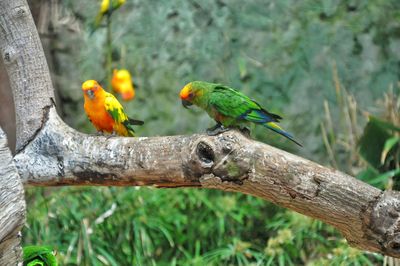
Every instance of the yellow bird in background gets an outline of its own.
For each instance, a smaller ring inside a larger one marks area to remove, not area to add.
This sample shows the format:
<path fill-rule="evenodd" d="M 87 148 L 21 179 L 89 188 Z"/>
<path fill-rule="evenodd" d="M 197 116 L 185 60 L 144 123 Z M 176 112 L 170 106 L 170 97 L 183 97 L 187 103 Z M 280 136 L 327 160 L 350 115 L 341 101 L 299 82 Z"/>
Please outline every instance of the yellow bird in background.
<path fill-rule="evenodd" d="M 111 15 L 111 13 L 126 3 L 126 0 L 111 0 L 111 2 L 110 4 L 110 0 L 102 0 L 98 14 L 96 16 L 92 31 L 95 31 L 100 25 L 105 14 Z"/>
<path fill-rule="evenodd" d="M 111 82 L 113 90 L 117 93 L 120 94 L 125 101 L 132 100 L 135 96 L 135 92 L 132 81 L 131 75 L 128 70 L 124 69 L 119 69 L 121 70 L 114 69 L 113 74 L 112 80 Z"/>

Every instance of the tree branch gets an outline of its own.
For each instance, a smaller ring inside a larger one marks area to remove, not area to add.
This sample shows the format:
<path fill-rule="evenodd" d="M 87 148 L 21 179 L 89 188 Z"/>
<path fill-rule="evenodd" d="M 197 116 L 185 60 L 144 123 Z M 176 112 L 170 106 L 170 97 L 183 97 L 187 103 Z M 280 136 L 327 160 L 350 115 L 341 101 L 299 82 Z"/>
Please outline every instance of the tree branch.
<path fill-rule="evenodd" d="M 77 132 L 62 122 L 56 113 L 54 108 L 50 108 L 49 117 L 45 125 L 34 140 L 22 151 L 14 157 L 23 182 L 33 185 L 47 186 L 70 185 L 111 185 L 115 186 L 136 185 L 180 186 L 200 186 L 200 182 L 195 183 L 184 178 L 181 169 L 182 160 L 180 150 L 185 147 L 189 138 L 176 136 L 172 137 L 146 138 L 128 138 L 97 136 L 92 136 Z"/>
<path fill-rule="evenodd" d="M 17 263 L 22 261 L 22 250 L 20 246 L 21 236 L 20 238 L 20 233 L 25 221 L 25 211 L 24 190 L 19 176 L 12 160 L 11 153 L 7 146 L 7 139 L 5 134 L 0 127 L 0 265 L 16 265 Z"/>
<path fill-rule="evenodd" d="M 20 153 L 14 157 L 19 172 L 23 180 L 30 185 L 48 186 L 71 185 L 145 186 L 152 185 L 158 187 L 200 187 L 239 192 L 259 197 L 279 205 L 321 220 L 336 227 L 346 238 L 350 245 L 363 249 L 400 257 L 399 211 L 400 206 L 399 193 L 393 192 L 383 192 L 350 176 L 245 137 L 238 132 L 232 131 L 213 137 L 204 135 L 180 136 L 145 138 L 98 137 L 80 133 L 70 128 L 61 121 L 52 107 L 49 118 L 37 137 Z"/>
<path fill-rule="evenodd" d="M 6 66 L 12 82 L 16 102 L 17 122 L 19 126 L 18 141 L 19 152 L 14 158 L 19 173 L 26 184 L 45 186 L 68 185 L 113 185 L 117 186 L 138 185 L 153 185 L 159 187 L 200 187 L 239 192 L 259 197 L 331 224 L 341 231 L 351 245 L 358 248 L 382 253 L 400 258 L 400 195 L 396 192 L 383 192 L 350 176 L 272 147 L 249 139 L 234 130 L 214 137 L 202 135 L 143 138 L 97 137 L 80 133 L 64 124 L 58 116 L 51 102 L 53 94 L 46 64 L 31 17 L 24 1 L 0 1 L 0 9 L 5 15 L 0 20 L 3 30 L 0 35 L 2 55 L 9 62 Z M 29 101 L 29 96 L 33 97 L 34 101 Z M 29 51 L 33 54 L 28 58 Z"/>
<path fill-rule="evenodd" d="M 43 112 L 38 112 L 38 110 L 44 110 L 53 104 L 54 95 L 50 75 L 40 40 L 28 6 L 25 0 L 0 0 L 0 51 L 10 80 L 10 84 L 13 92 L 16 111 L 16 127 L 17 135 L 16 150 L 19 151 L 29 142 L 40 129 L 43 123 Z"/>

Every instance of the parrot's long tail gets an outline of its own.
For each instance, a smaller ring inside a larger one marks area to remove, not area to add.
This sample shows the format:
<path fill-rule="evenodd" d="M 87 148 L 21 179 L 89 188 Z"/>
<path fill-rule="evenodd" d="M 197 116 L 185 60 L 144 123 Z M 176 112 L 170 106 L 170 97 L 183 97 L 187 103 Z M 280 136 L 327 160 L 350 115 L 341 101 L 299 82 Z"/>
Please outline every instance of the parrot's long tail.
<path fill-rule="evenodd" d="M 135 132 L 133 126 L 134 125 L 143 125 L 144 123 L 144 122 L 140 120 L 136 120 L 134 119 L 128 118 L 128 120 L 127 120 L 123 123 L 126 128 L 128 132 L 128 136 L 135 137 Z"/>
<path fill-rule="evenodd" d="M 283 130 L 280 126 L 273 122 L 267 122 L 269 123 L 261 124 L 265 127 L 287 138 L 295 143 L 300 146 L 303 147 L 299 142 L 295 140 L 293 136 L 289 133 Z"/>
<path fill-rule="evenodd" d="M 135 137 L 135 132 L 132 126 L 133 125 L 128 124 L 124 126 L 126 127 L 128 134 L 128 136 L 133 137 Z"/>

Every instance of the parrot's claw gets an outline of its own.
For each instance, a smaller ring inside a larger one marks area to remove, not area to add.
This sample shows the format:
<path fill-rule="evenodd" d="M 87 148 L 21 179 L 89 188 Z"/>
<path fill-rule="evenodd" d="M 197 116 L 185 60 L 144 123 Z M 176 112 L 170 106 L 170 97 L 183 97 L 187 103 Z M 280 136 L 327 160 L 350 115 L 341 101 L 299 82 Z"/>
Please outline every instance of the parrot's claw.
<path fill-rule="evenodd" d="M 117 137 L 119 135 L 114 131 L 113 130 L 112 134 L 109 135 L 105 138 L 108 139 L 109 139 L 113 137 Z"/>
<path fill-rule="evenodd" d="M 92 135 L 99 136 L 104 136 L 104 133 L 101 131 L 98 131 Z"/>
<path fill-rule="evenodd" d="M 222 124 L 218 123 L 216 124 L 212 127 L 208 128 L 207 131 L 213 131 L 221 127 L 223 127 Z"/>
<path fill-rule="evenodd" d="M 210 136 L 215 136 L 219 134 L 223 133 L 230 130 L 230 128 L 226 128 L 222 125 L 220 124 L 216 124 L 215 126 L 210 128 L 206 130 L 206 133 Z"/>

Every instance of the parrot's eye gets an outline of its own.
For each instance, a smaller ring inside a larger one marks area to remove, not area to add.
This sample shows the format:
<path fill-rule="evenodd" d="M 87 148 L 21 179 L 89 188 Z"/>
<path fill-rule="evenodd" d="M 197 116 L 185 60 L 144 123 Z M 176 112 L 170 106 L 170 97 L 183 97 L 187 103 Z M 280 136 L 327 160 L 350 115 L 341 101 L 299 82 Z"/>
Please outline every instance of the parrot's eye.
<path fill-rule="evenodd" d="M 86 92 L 89 98 L 92 99 L 94 98 L 94 91 L 92 90 L 87 90 Z"/>

